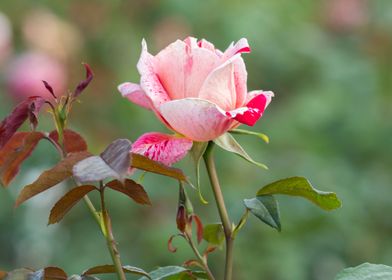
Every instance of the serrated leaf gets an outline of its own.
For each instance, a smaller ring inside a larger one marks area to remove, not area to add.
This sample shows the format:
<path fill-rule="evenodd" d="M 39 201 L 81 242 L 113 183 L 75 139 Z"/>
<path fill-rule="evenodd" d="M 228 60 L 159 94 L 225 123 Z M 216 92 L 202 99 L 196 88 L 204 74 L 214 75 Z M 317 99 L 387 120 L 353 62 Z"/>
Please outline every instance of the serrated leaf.
<path fill-rule="evenodd" d="M 45 101 L 42 97 L 37 96 L 33 96 L 28 98 L 24 101 L 17 105 L 14 109 L 0 124 L 0 149 L 8 142 L 18 129 L 28 118 L 35 129 L 37 122 L 37 116 L 40 109 Z"/>
<path fill-rule="evenodd" d="M 31 280 L 32 275 L 33 277 L 34 272 L 33 270 L 25 268 L 19 268 L 21 269 L 16 269 L 12 271 L 8 272 L 4 279 L 5 280 Z"/>
<path fill-rule="evenodd" d="M 96 266 L 89 269 L 82 273 L 83 276 L 88 275 L 101 274 L 116 273 L 116 269 L 114 265 L 103 265 L 99 266 Z M 149 279 L 151 279 L 148 273 L 145 271 L 143 269 L 127 265 L 126 265 L 122 267 L 124 272 L 138 275 L 142 275 L 148 278 Z"/>
<path fill-rule="evenodd" d="M 392 267 L 379 264 L 375 264 L 365 263 L 356 267 L 350 268 L 345 269 L 336 276 L 335 280 L 392 280 Z"/>
<path fill-rule="evenodd" d="M 131 158 L 132 158 L 131 162 L 131 166 L 138 169 L 154 173 L 165 176 L 174 178 L 178 180 L 187 182 L 187 178 L 183 172 L 180 169 L 166 166 L 166 165 L 159 163 L 139 154 L 131 153 Z"/>
<path fill-rule="evenodd" d="M 29 157 L 39 142 L 44 136 L 44 134 L 40 132 L 16 132 L 11 138 L 3 147 L 0 151 L 0 178 L 2 186 L 7 186 L 18 173 L 20 165 Z"/>
<path fill-rule="evenodd" d="M 58 201 L 51 210 L 48 223 L 49 225 L 51 224 L 58 223 L 72 208 L 74 206 L 87 194 L 92 191 L 96 189 L 96 187 L 92 185 L 83 185 L 85 186 L 80 186 L 75 188 L 71 190 L 67 193 L 59 200 Z"/>
<path fill-rule="evenodd" d="M 200 201 L 204 204 L 208 204 L 208 203 L 204 198 L 201 192 L 200 179 L 200 161 L 202 158 L 207 148 L 208 144 L 208 142 L 193 142 L 193 145 L 191 151 L 190 149 L 190 154 L 194 162 L 195 167 L 196 181 L 196 187 L 198 191 Z"/>
<path fill-rule="evenodd" d="M 208 224 L 204 226 L 203 233 L 203 239 L 207 241 L 208 243 L 219 246 L 222 244 L 225 239 L 225 237 L 223 227 L 221 223 L 216 223 L 214 224 Z"/>
<path fill-rule="evenodd" d="M 150 272 L 149 274 L 152 280 L 159 280 L 166 279 L 169 277 L 179 277 L 177 278 L 170 278 L 171 280 L 180 279 L 181 279 L 182 275 L 180 275 L 188 271 L 186 268 L 178 266 L 167 266 L 165 267 L 161 267 L 155 270 Z M 143 278 L 139 278 L 139 280 L 146 280 L 149 278 L 145 277 L 141 277 Z"/>
<path fill-rule="evenodd" d="M 72 175 L 72 169 L 74 164 L 90 156 L 90 153 L 86 152 L 81 152 L 77 153 L 71 153 L 51 169 L 45 171 L 40 175 L 36 181 L 31 184 L 24 187 L 20 193 L 16 200 L 15 207 L 18 207 L 20 204 L 34 196 L 54 186 L 63 181 Z"/>
<path fill-rule="evenodd" d="M 235 129 L 228 131 L 233 134 L 237 134 L 248 135 L 255 136 L 261 139 L 266 143 L 268 144 L 269 142 L 269 137 L 265 134 L 251 131 L 240 129 Z"/>
<path fill-rule="evenodd" d="M 87 151 L 88 147 L 86 142 L 81 135 L 74 131 L 67 129 L 63 131 L 64 143 L 64 147 L 65 151 L 67 154 L 69 153 Z M 58 132 L 56 131 L 52 131 L 49 135 L 49 137 L 55 141 L 58 145 Z"/>
<path fill-rule="evenodd" d="M 338 198 L 336 194 L 332 192 L 326 192 L 315 189 L 307 179 L 303 177 L 291 177 L 274 182 L 267 185 L 260 189 L 257 193 L 257 195 L 282 194 L 302 197 L 307 199 L 315 204 L 321 208 L 325 210 L 332 210 L 341 207 L 341 202 Z"/>
<path fill-rule="evenodd" d="M 271 195 L 265 195 L 261 196 L 257 196 L 256 198 L 248 199 L 244 199 L 244 203 L 247 209 L 254 215 L 262 221 L 268 225 L 280 231 L 281 231 L 281 227 L 279 210 L 277 200 Z"/>
<path fill-rule="evenodd" d="M 114 180 L 106 184 L 106 186 L 114 190 L 122 193 L 126 195 L 132 199 L 137 203 L 147 205 L 151 205 L 151 202 L 148 196 L 148 195 L 142 186 L 134 181 L 130 179 L 125 179 L 123 183 L 117 180 Z"/>
<path fill-rule="evenodd" d="M 268 169 L 269 168 L 265 165 L 261 163 L 254 161 L 246 152 L 239 143 L 235 140 L 233 136 L 228 133 L 226 133 L 212 141 L 216 144 L 223 149 L 232 153 L 235 153 L 249 162 L 255 165 L 264 169 Z"/>

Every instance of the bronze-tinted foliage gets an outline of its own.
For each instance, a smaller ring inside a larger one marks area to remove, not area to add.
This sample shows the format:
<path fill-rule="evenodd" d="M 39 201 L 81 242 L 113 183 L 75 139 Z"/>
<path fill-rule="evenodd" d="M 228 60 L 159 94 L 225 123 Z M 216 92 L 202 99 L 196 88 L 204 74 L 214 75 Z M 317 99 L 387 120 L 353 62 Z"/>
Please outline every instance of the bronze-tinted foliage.
<path fill-rule="evenodd" d="M 43 172 L 36 181 L 29 185 L 25 186 L 19 195 L 16 201 L 15 205 L 16 207 L 25 201 L 34 196 L 56 185 L 71 176 L 72 176 L 72 169 L 75 164 L 80 161 L 92 155 L 87 152 L 79 152 L 77 153 L 71 153 L 65 158 L 52 168 Z"/>
<path fill-rule="evenodd" d="M 22 124 L 29 118 L 30 122 L 33 126 L 35 128 L 38 122 L 37 117 L 39 111 L 45 101 L 42 97 L 37 96 L 33 96 L 28 98 L 24 101 L 17 105 L 14 109 L 0 124 L 0 148 L 2 148 L 11 138 Z"/>
<path fill-rule="evenodd" d="M 130 179 L 125 179 L 123 183 L 117 180 L 114 180 L 106 184 L 106 186 L 112 189 L 122 193 L 126 195 L 135 201 L 135 202 L 140 204 L 151 205 L 151 202 L 148 196 L 148 195 L 142 186 L 134 181 Z"/>
<path fill-rule="evenodd" d="M 0 280 L 3 280 L 7 274 L 8 273 L 4 271 L 0 271 Z"/>
<path fill-rule="evenodd" d="M 61 268 L 55 267 L 48 267 L 44 268 L 44 280 L 65 280 L 67 279 L 67 275 Z"/>
<path fill-rule="evenodd" d="M 44 136 L 44 134 L 40 132 L 16 132 L 10 139 L 0 151 L 0 178 L 2 186 L 7 186 L 17 174 L 20 166 L 25 159 L 30 155 L 38 143 Z"/>
<path fill-rule="evenodd" d="M 132 153 L 132 157 L 131 166 L 135 168 L 154 173 L 174 178 L 178 180 L 185 181 L 187 181 L 187 178 L 183 172 L 179 169 L 167 166 L 158 162 L 152 160 L 144 156 L 138 154 Z"/>
<path fill-rule="evenodd" d="M 96 187 L 92 185 L 85 185 L 74 188 L 63 196 L 54 206 L 51 210 L 49 218 L 48 224 L 51 224 L 58 223 L 72 208 L 74 206 L 87 194 L 92 191 L 96 189 Z"/>
<path fill-rule="evenodd" d="M 81 135 L 72 130 L 66 129 L 63 136 L 64 138 L 64 147 L 65 151 L 67 154 L 77 152 L 87 151 L 88 147 L 86 142 Z M 58 145 L 58 133 L 57 131 L 54 131 L 50 132 L 49 137 L 55 141 Z"/>

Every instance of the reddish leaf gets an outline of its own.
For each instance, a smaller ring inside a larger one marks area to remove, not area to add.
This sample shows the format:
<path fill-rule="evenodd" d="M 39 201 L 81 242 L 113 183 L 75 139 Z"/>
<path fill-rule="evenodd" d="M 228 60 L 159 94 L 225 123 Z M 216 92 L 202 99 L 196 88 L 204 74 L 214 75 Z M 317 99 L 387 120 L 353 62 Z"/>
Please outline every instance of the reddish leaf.
<path fill-rule="evenodd" d="M 201 220 L 198 215 L 193 215 L 192 217 L 195 222 L 196 226 L 197 238 L 198 243 L 200 244 L 201 240 L 202 242 L 203 236 L 203 225 Z"/>
<path fill-rule="evenodd" d="M 16 200 L 15 207 L 18 207 L 20 204 L 34 196 L 56 185 L 71 176 L 72 176 L 72 169 L 75 164 L 80 161 L 90 156 L 90 153 L 86 152 L 81 152 L 77 153 L 71 153 L 65 158 L 52 168 L 43 172 L 36 181 L 31 184 L 24 187 Z"/>
<path fill-rule="evenodd" d="M 80 95 L 89 84 L 93 78 L 93 73 L 89 65 L 88 64 L 84 64 L 84 66 L 86 70 L 86 79 L 81 81 L 76 88 L 73 94 L 73 97 L 76 98 Z"/>
<path fill-rule="evenodd" d="M 132 155 L 131 166 L 135 168 L 162 175 L 174 178 L 183 181 L 187 181 L 187 177 L 185 175 L 180 169 L 166 166 L 166 165 L 159 163 L 139 154 L 131 153 Z"/>
<path fill-rule="evenodd" d="M 53 89 L 49 83 L 44 80 L 41 82 L 43 82 L 45 87 L 49 92 L 55 99 L 57 98 L 55 94 Z"/>
<path fill-rule="evenodd" d="M 114 265 L 103 265 L 99 266 L 93 267 L 87 270 L 82 274 L 83 276 L 88 275 L 100 274 L 115 273 L 116 269 Z M 129 273 L 134 274 L 146 276 L 148 279 L 152 279 L 151 278 L 147 272 L 142 269 L 135 267 L 127 265 L 122 266 L 122 268 L 125 273 Z"/>
<path fill-rule="evenodd" d="M 66 274 L 61 268 L 55 267 L 48 267 L 44 268 L 44 276 L 43 280 L 65 280 L 67 279 L 67 275 Z"/>
<path fill-rule="evenodd" d="M 201 265 L 199 261 L 194 259 L 192 259 L 185 261 L 183 264 L 184 267 L 190 267 L 194 266 L 199 267 L 204 269 L 203 265 Z"/>
<path fill-rule="evenodd" d="M 92 185 L 83 185 L 85 186 L 80 186 L 73 189 L 67 193 L 59 200 L 58 201 L 51 210 L 48 224 L 51 224 L 58 223 L 72 208 L 74 206 L 87 194 L 93 190 L 97 188 L 96 187 Z"/>
<path fill-rule="evenodd" d="M 106 186 L 112 189 L 120 192 L 124 194 L 133 199 L 136 203 L 143 204 L 151 205 L 150 199 L 149 198 L 146 192 L 142 186 L 134 181 L 130 179 L 125 179 L 124 183 L 121 182 L 117 180 L 114 180 L 106 184 Z"/>
<path fill-rule="evenodd" d="M 172 243 L 174 238 L 180 235 L 173 235 L 169 238 L 168 243 L 168 249 L 171 253 L 175 253 L 177 250 L 177 248 L 173 246 L 173 244 Z"/>
<path fill-rule="evenodd" d="M 7 186 L 11 181 L 15 177 L 19 171 L 19 167 L 26 158 L 28 158 L 38 143 L 44 136 L 44 134 L 40 132 L 16 132 L 6 144 L 0 151 L 0 180 L 2 185 Z"/>
<path fill-rule="evenodd" d="M 27 99 L 16 106 L 12 112 L 0 123 L 0 149 L 7 143 L 21 125 L 29 118 L 30 122 L 31 122 L 35 128 L 37 124 L 37 116 L 40 109 L 45 101 L 42 97 L 36 96 L 32 96 Z"/>
<path fill-rule="evenodd" d="M 81 135 L 74 131 L 67 129 L 65 130 L 64 131 L 64 147 L 67 154 L 69 153 L 87 151 L 88 147 L 86 142 Z M 56 131 L 52 131 L 49 135 L 49 137 L 55 141 L 57 144 L 58 142 L 58 132 Z"/>
<path fill-rule="evenodd" d="M 0 280 L 2 280 L 6 277 L 7 273 L 8 272 L 2 271 L 0 271 Z"/>
<path fill-rule="evenodd" d="M 209 243 L 207 247 L 203 253 L 203 257 L 206 259 L 207 259 L 209 254 L 215 251 L 218 247 L 210 244 Z"/>

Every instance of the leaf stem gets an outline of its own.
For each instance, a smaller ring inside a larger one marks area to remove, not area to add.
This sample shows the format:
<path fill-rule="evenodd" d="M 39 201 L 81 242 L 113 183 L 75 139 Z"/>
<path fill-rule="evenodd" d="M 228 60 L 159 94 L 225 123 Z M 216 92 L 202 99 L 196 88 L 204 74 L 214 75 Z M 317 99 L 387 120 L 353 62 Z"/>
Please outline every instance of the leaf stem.
<path fill-rule="evenodd" d="M 119 251 L 116 244 L 117 244 L 113 234 L 110 216 L 106 208 L 104 194 L 105 187 L 103 185 L 101 180 L 100 185 L 100 193 L 101 205 L 102 217 L 102 221 L 104 228 L 104 235 L 106 239 L 108 248 L 110 252 L 112 260 L 115 266 L 116 272 L 119 280 L 126 280 L 126 277 L 124 272 L 122 268 L 122 265 L 120 256 Z"/>
<path fill-rule="evenodd" d="M 209 268 L 205 258 L 203 258 L 203 257 L 198 250 L 193 241 L 192 238 L 185 233 L 185 238 L 189 244 L 192 250 L 207 274 L 209 280 L 215 280 L 215 278 Z"/>
<path fill-rule="evenodd" d="M 234 242 L 233 234 L 233 230 L 231 224 L 225 204 L 223 196 L 219 182 L 215 164 L 213 157 L 213 145 L 214 145 L 211 141 L 203 157 L 205 162 L 208 174 L 214 195 L 220 217 L 223 227 L 225 236 L 226 244 L 225 272 L 224 277 L 225 280 L 232 280 L 233 255 L 233 240 Z"/>

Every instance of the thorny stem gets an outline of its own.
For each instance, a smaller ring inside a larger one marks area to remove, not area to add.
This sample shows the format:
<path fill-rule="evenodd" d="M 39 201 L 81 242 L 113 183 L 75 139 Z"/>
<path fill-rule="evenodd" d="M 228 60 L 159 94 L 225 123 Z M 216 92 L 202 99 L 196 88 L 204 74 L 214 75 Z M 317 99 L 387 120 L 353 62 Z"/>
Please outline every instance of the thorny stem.
<path fill-rule="evenodd" d="M 102 220 L 104 228 L 104 235 L 106 239 L 108 248 L 110 252 L 113 263 L 114 263 L 117 275 L 120 280 L 126 280 L 126 277 L 124 271 L 123 272 L 120 256 L 113 233 L 111 224 L 111 220 L 105 205 L 104 192 L 105 188 L 102 183 L 102 180 L 100 183 L 101 212 L 102 210 Z"/>
<path fill-rule="evenodd" d="M 202 256 L 196 247 L 191 237 L 186 234 L 186 232 L 184 236 L 188 243 L 189 243 L 192 250 L 207 274 L 209 280 L 215 280 L 215 279 L 210 269 L 209 268 L 205 258 Z"/>
<path fill-rule="evenodd" d="M 233 230 L 231 224 L 225 204 L 223 196 L 219 182 L 213 157 L 213 143 L 210 143 L 203 157 L 205 162 L 210 181 L 219 213 L 222 223 L 224 231 L 226 244 L 225 271 L 224 278 L 226 280 L 232 280 L 233 255 L 233 240 L 234 242 L 233 234 Z"/>

